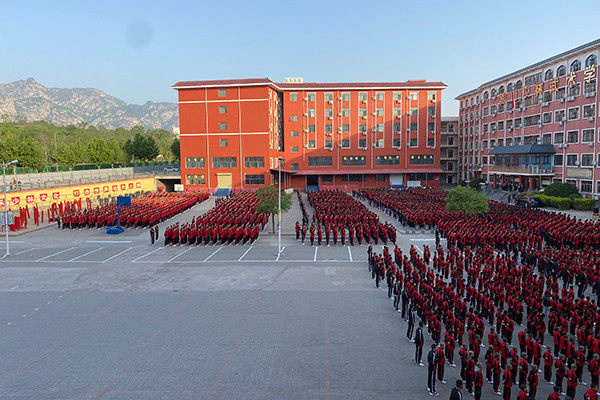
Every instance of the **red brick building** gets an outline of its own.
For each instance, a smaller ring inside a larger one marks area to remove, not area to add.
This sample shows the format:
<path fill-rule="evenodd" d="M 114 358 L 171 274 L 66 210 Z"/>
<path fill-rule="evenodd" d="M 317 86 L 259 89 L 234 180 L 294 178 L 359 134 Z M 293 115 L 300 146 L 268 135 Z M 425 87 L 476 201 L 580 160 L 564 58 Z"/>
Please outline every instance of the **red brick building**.
<path fill-rule="evenodd" d="M 399 185 L 440 186 L 440 146 L 441 92 L 446 86 L 442 83 L 414 80 L 405 82 L 365 83 L 304 83 L 301 78 L 290 78 L 284 83 L 275 83 L 267 79 L 252 79 L 178 82 L 172 87 L 178 91 L 180 126 L 182 181 L 186 187 L 213 189 L 219 187 L 247 188 L 274 183 L 277 179 L 279 156 L 285 160 L 282 170 L 285 187 L 299 188 L 321 186 L 365 187 Z"/>
<path fill-rule="evenodd" d="M 527 189 L 537 189 L 556 181 L 573 183 L 584 194 L 597 197 L 600 193 L 600 137 L 598 121 L 598 58 L 600 54 L 600 40 L 596 40 L 488 82 L 457 97 L 460 102 L 459 121 L 459 178 L 465 180 L 481 177 L 498 186 L 506 181 L 522 185 Z"/>

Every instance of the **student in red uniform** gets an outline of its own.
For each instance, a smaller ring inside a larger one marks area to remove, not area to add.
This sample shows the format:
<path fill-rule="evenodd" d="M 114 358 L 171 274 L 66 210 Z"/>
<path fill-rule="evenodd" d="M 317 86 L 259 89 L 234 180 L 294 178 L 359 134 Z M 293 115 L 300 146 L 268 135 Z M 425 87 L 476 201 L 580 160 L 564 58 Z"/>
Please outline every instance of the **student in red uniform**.
<path fill-rule="evenodd" d="M 507 368 L 504 372 L 503 376 L 503 380 L 504 386 L 502 396 L 503 394 L 503 400 L 510 400 L 511 394 L 511 390 L 513 382 L 512 381 L 512 373 L 510 368 Z M 501 394 L 498 392 L 496 392 L 497 395 Z"/>
<path fill-rule="evenodd" d="M 592 385 L 584 394 L 584 400 L 598 400 L 598 384 Z"/>
<path fill-rule="evenodd" d="M 576 365 L 572 365 L 570 370 L 568 371 L 567 372 L 565 376 L 567 380 L 567 393 L 566 391 L 567 396 L 569 396 L 573 399 L 575 398 L 577 383 Z"/>
<path fill-rule="evenodd" d="M 477 363 L 475 368 L 474 389 L 474 399 L 476 400 L 480 400 L 481 398 L 483 383 L 483 378 L 482 367 L 481 363 Z"/>
<path fill-rule="evenodd" d="M 533 365 L 529 373 L 528 378 L 529 395 L 531 399 L 532 400 L 534 400 L 536 395 L 537 389 L 539 383 L 537 374 L 538 370 L 537 366 Z"/>

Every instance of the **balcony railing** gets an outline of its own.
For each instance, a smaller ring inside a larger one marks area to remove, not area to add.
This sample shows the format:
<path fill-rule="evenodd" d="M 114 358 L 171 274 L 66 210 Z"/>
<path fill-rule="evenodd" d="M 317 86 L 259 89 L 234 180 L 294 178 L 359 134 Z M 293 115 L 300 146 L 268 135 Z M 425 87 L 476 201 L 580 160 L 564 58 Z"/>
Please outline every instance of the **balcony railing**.
<path fill-rule="evenodd" d="M 553 169 L 549 168 L 545 168 L 538 166 L 517 167 L 513 166 L 496 165 L 492 165 L 487 169 L 491 172 L 498 172 L 512 174 L 531 174 L 550 175 L 554 175 Z"/>

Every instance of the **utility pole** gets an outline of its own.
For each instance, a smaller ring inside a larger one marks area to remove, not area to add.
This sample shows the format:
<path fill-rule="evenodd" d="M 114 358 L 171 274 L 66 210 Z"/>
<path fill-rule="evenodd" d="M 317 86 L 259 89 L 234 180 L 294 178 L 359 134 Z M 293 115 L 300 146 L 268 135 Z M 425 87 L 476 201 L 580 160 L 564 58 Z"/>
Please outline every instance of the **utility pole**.
<path fill-rule="evenodd" d="M 278 157 L 278 213 L 278 256 L 280 255 L 281 251 L 281 224 L 282 220 L 281 201 L 281 171 L 284 161 L 283 157 Z"/>
<path fill-rule="evenodd" d="M 6 242 L 6 252 L 4 257 L 9 256 L 9 234 L 8 236 L 9 228 L 8 224 L 7 201 L 7 197 L 6 174 L 6 169 L 9 165 L 18 163 L 18 160 L 14 160 L 8 163 L 2 163 L 3 174 L 4 196 L 4 222 L 3 220 L 4 225 Z"/>

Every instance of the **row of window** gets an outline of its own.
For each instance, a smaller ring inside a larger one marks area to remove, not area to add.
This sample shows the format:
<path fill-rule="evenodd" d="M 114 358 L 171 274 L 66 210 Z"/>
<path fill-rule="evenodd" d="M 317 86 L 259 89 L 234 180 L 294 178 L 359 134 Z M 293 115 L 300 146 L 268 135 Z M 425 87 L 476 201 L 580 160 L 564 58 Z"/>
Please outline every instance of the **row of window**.
<path fill-rule="evenodd" d="M 594 129 L 584 129 L 580 131 L 578 130 L 571 130 L 566 132 L 545 133 L 541 135 L 529 135 L 523 137 L 523 145 L 539 143 L 544 144 L 561 144 L 565 143 L 569 144 L 586 143 L 594 143 Z M 486 140 L 482 140 L 482 149 L 487 149 L 489 144 L 490 148 L 496 147 L 496 143 L 500 147 L 504 146 L 506 141 L 506 146 L 519 145 L 521 144 L 521 137 L 516 137 L 514 138 L 502 138 Z M 463 142 L 463 150 L 473 149 L 477 150 L 479 147 L 479 141 Z M 599 129 L 598 139 L 600 142 L 600 131 Z"/>
<path fill-rule="evenodd" d="M 338 113 L 338 117 L 350 117 L 351 112 L 350 108 L 342 108 Z M 367 108 L 358 108 L 358 117 L 367 120 L 368 114 Z M 376 107 L 372 114 L 374 116 L 385 116 L 385 109 L 382 107 Z M 304 116 L 312 118 L 317 117 L 317 111 L 314 107 L 307 110 Z M 333 119 L 334 115 L 334 111 L 330 108 L 326 108 L 323 112 L 325 118 Z M 418 112 L 419 108 L 415 107 L 409 107 L 407 116 L 418 116 Z M 402 117 L 402 110 L 399 106 L 392 109 L 392 115 L 396 117 Z M 435 117 L 436 113 L 436 107 L 428 107 L 427 112 L 428 116 Z M 289 115 L 289 122 L 295 122 L 299 121 L 299 115 Z"/>
<path fill-rule="evenodd" d="M 250 185 L 264 185 L 265 181 L 265 177 L 264 174 L 245 174 L 244 177 L 245 184 Z M 185 178 L 186 178 L 186 185 L 205 185 L 206 183 L 205 174 L 187 174 Z"/>
<path fill-rule="evenodd" d="M 557 167 L 565 166 L 570 167 L 582 166 L 583 167 L 594 167 L 594 154 L 566 154 L 566 161 L 563 154 L 554 154 L 552 158 L 552 166 Z M 482 165 L 495 165 L 495 160 L 494 156 L 486 157 L 488 156 L 482 156 Z M 472 165 L 474 161 L 477 164 L 477 159 L 472 157 L 463 157 L 463 162 L 466 166 L 469 159 Z M 549 155 L 545 156 L 542 156 L 541 164 L 549 164 L 551 159 Z M 600 166 L 600 155 L 598 155 L 596 165 Z M 537 156 L 538 160 L 541 157 Z M 514 161 L 518 163 L 520 161 Z"/>
<path fill-rule="evenodd" d="M 343 92 L 339 94 L 338 101 L 350 101 L 351 96 L 351 92 Z M 376 92 L 372 100 L 381 101 L 385 101 L 385 92 Z M 306 101 L 312 102 L 316 101 L 316 93 L 310 91 L 303 100 Z M 334 92 L 325 92 L 323 96 L 324 101 L 331 102 L 334 100 Z M 368 99 L 368 92 L 358 92 L 358 100 L 365 103 Z M 418 100 L 419 92 L 415 91 L 410 91 L 407 99 L 413 101 Z M 393 100 L 400 103 L 402 99 L 402 92 L 394 91 L 393 94 Z M 298 101 L 298 92 L 289 92 L 289 99 L 292 103 Z M 429 101 L 436 101 L 436 91 L 428 91 L 427 95 Z"/>
<path fill-rule="evenodd" d="M 229 168 L 237 166 L 237 157 L 213 157 L 212 160 L 213 168 Z M 265 164 L 264 163 L 264 157 L 260 156 L 248 156 L 244 158 L 244 167 L 249 168 L 263 168 Z M 205 168 L 205 157 L 186 157 L 185 162 L 186 168 Z"/>
<path fill-rule="evenodd" d="M 556 75 L 553 69 L 547 69 L 543 75 L 545 81 L 549 81 L 555 77 L 559 77 L 566 76 L 567 72 L 567 67 L 564 65 L 560 65 L 556 70 Z M 525 77 L 525 86 L 530 86 L 542 81 L 542 71 Z M 490 92 L 486 91 L 483 94 L 483 100 L 487 100 L 490 96 L 493 98 L 500 94 L 505 93 L 505 89 L 503 85 L 497 89 L 493 88 Z M 590 54 L 585 60 L 585 68 L 597 67 L 597 56 L 594 54 Z M 518 80 L 514 83 L 509 83 L 506 87 L 506 92 L 510 92 L 521 89 L 523 86 L 523 81 Z M 582 70 L 582 64 L 580 60 L 575 60 L 570 64 L 569 71 L 571 73 L 576 73 Z M 480 103 L 480 98 L 479 95 L 476 96 L 461 102 L 461 109 L 470 104 L 472 106 L 476 103 Z"/>
<path fill-rule="evenodd" d="M 383 138 L 374 138 L 372 141 L 374 148 L 381 148 L 385 147 L 385 142 Z M 351 148 L 350 139 L 337 140 L 340 148 Z M 407 138 L 407 147 L 418 147 L 418 138 Z M 307 140 L 306 148 L 310 149 L 317 149 L 317 141 L 312 139 Z M 367 148 L 367 138 L 358 138 L 358 148 Z M 333 139 L 324 139 L 324 149 L 333 149 Z M 392 138 L 392 147 L 401 147 L 403 141 L 399 138 Z M 434 148 L 435 146 L 435 138 L 427 138 L 427 147 Z M 290 152 L 295 153 L 299 153 L 299 146 L 290 146 Z"/>
<path fill-rule="evenodd" d="M 371 128 L 373 132 L 384 132 L 385 128 L 385 123 L 376 123 Z M 350 133 L 350 124 L 345 123 L 338 126 L 338 132 Z M 392 128 L 394 133 L 400 133 L 402 129 L 402 124 L 399 122 L 393 122 Z M 436 130 L 435 122 L 427 122 L 427 130 L 433 134 Z M 308 133 L 316 133 L 317 129 L 316 124 L 308 124 L 306 131 Z M 324 133 L 333 133 L 333 124 L 324 124 Z M 418 131 L 418 122 L 411 122 L 408 127 L 409 131 Z M 366 123 L 362 123 L 358 125 L 358 132 L 367 132 L 368 128 Z M 290 137 L 298 137 L 298 131 L 290 131 Z"/>
<path fill-rule="evenodd" d="M 389 166 L 400 165 L 401 156 L 397 155 L 379 155 L 375 157 L 375 165 L 380 166 Z M 308 156 L 308 166 L 312 167 L 333 166 L 333 156 Z M 367 160 L 366 156 L 343 156 L 341 159 L 342 166 L 363 166 L 367 165 Z M 409 158 L 409 165 L 433 165 L 435 159 L 434 155 L 411 155 Z"/>

